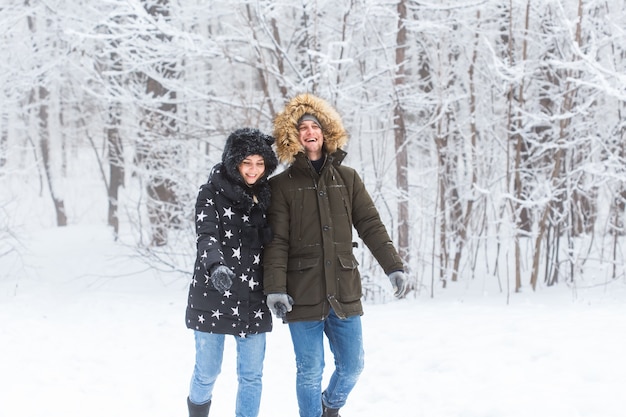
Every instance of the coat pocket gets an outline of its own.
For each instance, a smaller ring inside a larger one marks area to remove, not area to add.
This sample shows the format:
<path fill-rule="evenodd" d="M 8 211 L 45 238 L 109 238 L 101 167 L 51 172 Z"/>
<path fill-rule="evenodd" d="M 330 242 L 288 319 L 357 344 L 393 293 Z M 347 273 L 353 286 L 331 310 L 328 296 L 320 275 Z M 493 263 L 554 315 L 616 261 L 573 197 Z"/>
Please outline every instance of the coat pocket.
<path fill-rule="evenodd" d="M 323 271 L 321 270 L 320 257 L 312 258 L 293 258 L 289 259 L 287 267 L 287 291 L 293 297 L 295 305 L 315 305 L 320 303 L 324 297 L 322 289 L 323 287 Z"/>
<path fill-rule="evenodd" d="M 339 301 L 344 302 L 352 302 L 360 299 L 362 295 L 362 289 L 360 275 L 358 268 L 358 262 L 352 253 L 346 253 L 344 254 L 337 254 L 338 258 L 339 270 L 337 271 L 338 279 L 338 287 Z"/>

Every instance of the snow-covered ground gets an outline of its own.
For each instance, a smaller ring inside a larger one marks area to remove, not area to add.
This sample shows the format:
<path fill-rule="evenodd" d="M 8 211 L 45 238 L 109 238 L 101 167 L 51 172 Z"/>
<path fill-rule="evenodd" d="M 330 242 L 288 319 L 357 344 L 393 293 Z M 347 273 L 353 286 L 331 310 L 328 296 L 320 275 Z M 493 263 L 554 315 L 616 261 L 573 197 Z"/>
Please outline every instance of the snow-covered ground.
<path fill-rule="evenodd" d="M 625 333 L 626 327 L 626 290 L 622 281 L 618 283 L 575 291 L 565 285 L 512 295 L 508 305 L 504 294 L 473 289 L 471 284 L 456 284 L 430 298 L 426 293 L 407 300 L 365 305 L 364 328 L 367 367 L 341 416 L 348 417 L 406 416 L 411 417 L 619 417 L 624 416 L 626 379 Z M 21 260 L 9 255 L 0 259 L 0 417 L 129 417 L 134 416 L 171 417 L 187 415 L 185 400 L 193 364 L 193 335 L 183 324 L 188 276 L 158 273 L 147 269 L 127 247 L 113 243 L 107 227 L 82 225 L 38 230 L 21 239 Z M 295 366 L 287 327 L 277 322 L 268 339 L 261 417 L 298 416 L 294 390 Z M 226 345 L 224 366 L 215 391 L 211 416 L 234 416 L 234 342 Z"/>

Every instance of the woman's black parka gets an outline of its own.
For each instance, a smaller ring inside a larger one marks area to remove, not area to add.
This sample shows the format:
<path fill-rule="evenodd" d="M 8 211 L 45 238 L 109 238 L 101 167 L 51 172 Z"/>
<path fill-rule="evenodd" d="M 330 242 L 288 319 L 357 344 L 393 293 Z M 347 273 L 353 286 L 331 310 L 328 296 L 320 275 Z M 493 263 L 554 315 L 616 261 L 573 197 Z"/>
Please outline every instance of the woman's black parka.
<path fill-rule="evenodd" d="M 271 148 L 272 138 L 253 129 L 241 129 L 233 133 L 226 144 L 222 161 L 214 167 L 207 182 L 200 187 L 195 208 L 195 219 L 197 239 L 197 254 L 193 276 L 189 287 L 186 323 L 188 328 L 205 332 L 236 335 L 243 337 L 249 334 L 267 332 L 272 329 L 272 321 L 263 290 L 263 271 L 262 264 L 263 246 L 271 240 L 271 233 L 266 217 L 266 211 L 269 204 L 270 194 L 267 178 L 276 168 L 277 160 Z M 245 184 L 238 171 L 238 166 L 245 157 L 254 154 L 263 155 L 266 169 L 263 177 L 252 187 Z M 210 277 L 211 273 L 218 265 L 225 265 L 234 272 L 235 278 L 230 289 L 221 294 L 213 287 Z"/>

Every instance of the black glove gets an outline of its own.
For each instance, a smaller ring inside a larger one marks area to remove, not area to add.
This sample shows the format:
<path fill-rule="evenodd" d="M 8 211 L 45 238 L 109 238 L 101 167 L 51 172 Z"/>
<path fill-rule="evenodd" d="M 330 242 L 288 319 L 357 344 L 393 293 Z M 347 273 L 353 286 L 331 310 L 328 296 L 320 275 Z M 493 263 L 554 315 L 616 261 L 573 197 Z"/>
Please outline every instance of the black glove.
<path fill-rule="evenodd" d="M 294 302 L 293 298 L 287 294 L 283 293 L 274 293 L 267 295 L 267 304 L 271 311 L 276 317 L 281 319 L 285 318 L 286 314 L 292 310 L 292 306 Z"/>
<path fill-rule="evenodd" d="M 210 278 L 213 285 L 220 293 L 223 293 L 231 287 L 235 274 L 231 270 L 231 269 L 223 265 L 220 265 L 215 268 L 211 274 Z"/>
<path fill-rule="evenodd" d="M 405 294 L 407 287 L 407 280 L 405 275 L 403 271 L 395 271 L 390 273 L 388 277 L 394 290 L 394 297 L 401 298 Z"/>

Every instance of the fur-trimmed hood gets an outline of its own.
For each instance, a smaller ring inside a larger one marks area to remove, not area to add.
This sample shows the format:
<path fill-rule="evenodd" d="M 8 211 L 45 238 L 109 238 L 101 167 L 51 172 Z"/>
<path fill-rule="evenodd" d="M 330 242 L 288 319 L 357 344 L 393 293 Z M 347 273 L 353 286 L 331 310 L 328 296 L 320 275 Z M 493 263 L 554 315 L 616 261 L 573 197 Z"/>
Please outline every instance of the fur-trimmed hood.
<path fill-rule="evenodd" d="M 305 114 L 311 114 L 320 122 L 324 139 L 324 148 L 326 152 L 332 154 L 338 149 L 342 149 L 346 145 L 348 137 L 338 112 L 326 101 L 309 93 L 303 93 L 295 97 L 286 105 L 284 110 L 274 118 L 274 136 L 276 140 L 276 149 L 279 161 L 291 164 L 297 154 L 304 151 L 299 141 L 298 121 Z"/>
<path fill-rule="evenodd" d="M 227 176 L 233 181 L 243 184 L 244 183 L 238 170 L 239 164 L 247 157 L 251 155 L 259 155 L 263 157 L 265 164 L 265 172 L 261 180 L 269 177 L 277 167 L 278 163 L 276 156 L 272 148 L 274 142 L 274 138 L 261 132 L 260 130 L 252 128 L 240 128 L 230 134 L 225 144 L 222 156 L 222 163 L 226 171 Z"/>
<path fill-rule="evenodd" d="M 231 133 L 226 142 L 222 156 L 222 161 L 214 171 L 224 176 L 233 187 L 224 186 L 227 194 L 235 203 L 249 208 L 253 203 L 253 194 L 257 196 L 259 203 L 264 210 L 269 206 L 270 194 L 268 179 L 278 166 L 278 160 L 272 148 L 274 138 L 261 132 L 260 130 L 252 128 L 241 128 Z M 238 169 L 239 164 L 249 155 L 259 155 L 263 157 L 265 164 L 265 171 L 262 177 L 252 186 L 248 186 L 244 181 Z M 216 175 L 215 181 L 219 181 Z"/>

